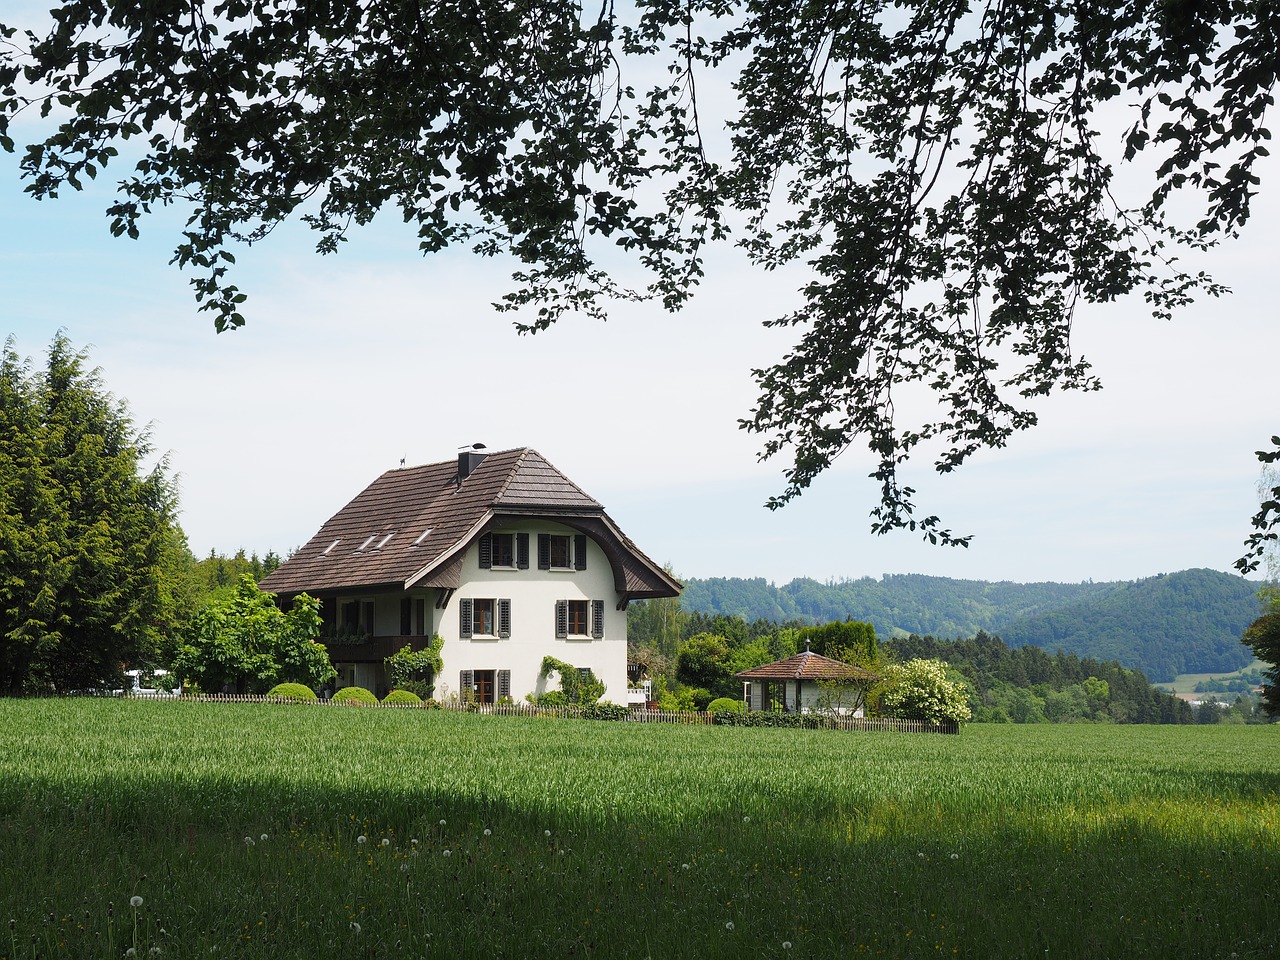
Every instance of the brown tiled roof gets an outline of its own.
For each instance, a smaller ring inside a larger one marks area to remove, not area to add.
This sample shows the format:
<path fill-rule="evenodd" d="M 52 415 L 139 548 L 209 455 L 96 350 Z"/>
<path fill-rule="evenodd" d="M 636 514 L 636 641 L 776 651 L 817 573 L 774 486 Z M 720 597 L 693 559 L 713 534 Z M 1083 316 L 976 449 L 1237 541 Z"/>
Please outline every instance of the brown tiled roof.
<path fill-rule="evenodd" d="M 469 544 L 485 530 L 505 520 L 536 517 L 552 519 L 593 536 L 610 558 L 619 592 L 635 598 L 677 596 L 681 586 L 636 547 L 607 516 L 602 506 L 534 450 L 522 448 L 488 454 L 459 485 L 457 460 L 387 471 L 331 518 L 302 548 L 261 583 L 263 589 L 282 594 L 393 586 L 459 586 L 461 556 Z"/>
<path fill-rule="evenodd" d="M 822 680 L 874 679 L 875 675 L 859 667 L 807 651 L 796 655 L 734 674 L 737 679 Z"/>

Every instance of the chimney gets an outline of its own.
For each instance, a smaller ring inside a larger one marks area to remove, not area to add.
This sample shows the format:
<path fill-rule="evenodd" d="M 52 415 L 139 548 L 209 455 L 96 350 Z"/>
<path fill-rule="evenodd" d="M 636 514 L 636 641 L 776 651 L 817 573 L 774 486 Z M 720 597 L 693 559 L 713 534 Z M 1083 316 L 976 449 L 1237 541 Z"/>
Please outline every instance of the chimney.
<path fill-rule="evenodd" d="M 485 447 L 484 443 L 476 443 L 458 453 L 458 465 L 457 482 L 459 486 L 482 462 L 486 458 Z"/>

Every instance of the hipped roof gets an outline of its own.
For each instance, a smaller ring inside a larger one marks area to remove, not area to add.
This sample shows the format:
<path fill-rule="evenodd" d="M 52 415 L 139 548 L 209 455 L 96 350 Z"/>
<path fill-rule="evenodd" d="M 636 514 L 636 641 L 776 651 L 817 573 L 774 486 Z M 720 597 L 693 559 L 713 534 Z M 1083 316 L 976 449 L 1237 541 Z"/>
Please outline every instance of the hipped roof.
<path fill-rule="evenodd" d="M 518 519 L 548 519 L 593 537 L 609 558 L 618 593 L 627 599 L 678 596 L 682 586 L 636 547 L 607 515 L 603 507 L 532 448 L 521 448 L 489 454 L 459 483 L 457 460 L 387 471 L 326 522 L 308 542 L 260 584 L 263 589 L 282 594 L 389 587 L 459 587 L 461 582 L 461 566 L 467 547 L 484 533 Z"/>
<path fill-rule="evenodd" d="M 746 680 L 871 680 L 878 678 L 863 668 L 808 651 L 796 655 L 734 674 L 736 678 Z"/>

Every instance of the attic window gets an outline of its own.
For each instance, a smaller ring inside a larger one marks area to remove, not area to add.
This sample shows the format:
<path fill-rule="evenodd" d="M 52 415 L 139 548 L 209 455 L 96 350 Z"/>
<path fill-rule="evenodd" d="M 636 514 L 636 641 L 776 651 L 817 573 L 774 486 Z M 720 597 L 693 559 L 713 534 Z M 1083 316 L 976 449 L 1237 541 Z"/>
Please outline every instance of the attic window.
<path fill-rule="evenodd" d="M 359 548 L 358 547 L 356 552 L 363 551 L 369 547 L 376 537 L 376 534 L 369 536 Z"/>
<path fill-rule="evenodd" d="M 341 538 L 335 540 L 323 551 L 322 555 L 327 555 L 341 542 Z"/>
<path fill-rule="evenodd" d="M 428 527 L 423 531 L 413 543 L 412 546 L 418 546 L 431 533 L 433 529 L 432 527 Z"/>
<path fill-rule="evenodd" d="M 394 534 L 395 533 L 388 533 L 377 545 L 374 549 L 380 549 L 384 547 Z"/>

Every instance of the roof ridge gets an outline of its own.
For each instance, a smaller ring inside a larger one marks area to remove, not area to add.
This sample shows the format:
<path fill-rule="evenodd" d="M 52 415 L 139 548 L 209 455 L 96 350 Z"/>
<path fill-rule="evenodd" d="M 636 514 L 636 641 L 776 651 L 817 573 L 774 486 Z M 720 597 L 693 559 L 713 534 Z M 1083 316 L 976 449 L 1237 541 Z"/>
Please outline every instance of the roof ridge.
<path fill-rule="evenodd" d="M 521 466 L 530 452 L 537 452 L 529 447 L 512 448 L 512 451 L 499 451 L 503 453 L 519 450 L 519 455 L 514 462 L 508 469 L 506 478 L 492 499 L 491 504 L 500 503 L 504 495 L 512 483 Z"/>

